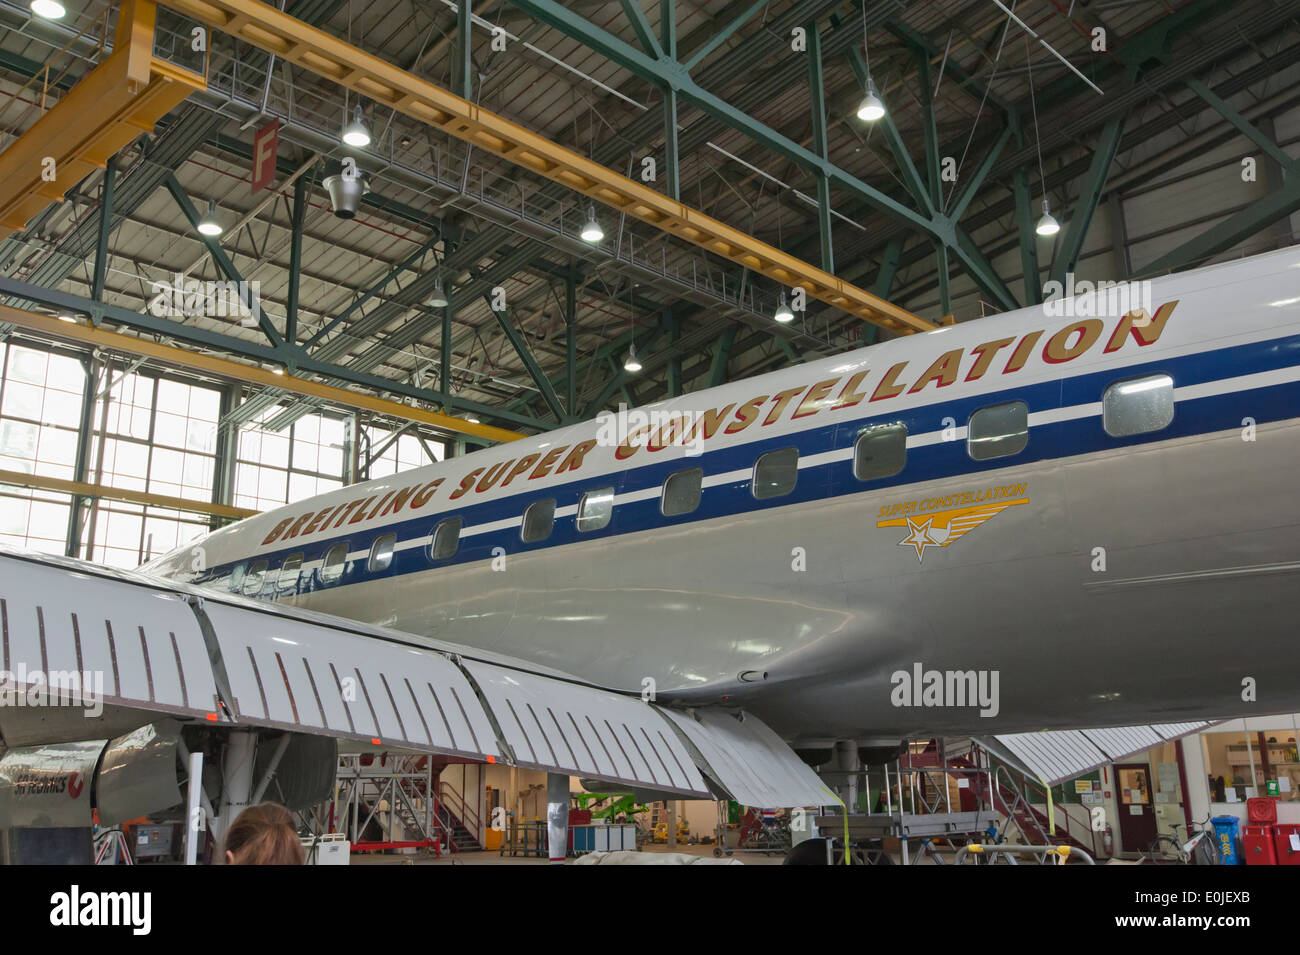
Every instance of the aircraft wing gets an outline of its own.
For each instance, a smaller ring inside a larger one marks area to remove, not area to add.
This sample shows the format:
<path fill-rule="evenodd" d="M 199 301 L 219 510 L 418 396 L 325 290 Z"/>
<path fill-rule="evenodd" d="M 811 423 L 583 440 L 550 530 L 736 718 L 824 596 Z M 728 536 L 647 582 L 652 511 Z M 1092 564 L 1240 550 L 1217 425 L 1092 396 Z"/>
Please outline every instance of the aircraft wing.
<path fill-rule="evenodd" d="M 627 787 L 691 798 L 726 798 L 771 808 L 820 805 L 831 797 L 816 775 L 774 732 L 751 714 L 711 707 L 680 711 L 589 684 L 573 676 L 510 657 L 289 607 L 274 605 L 79 561 L 0 548 L 0 691 L 28 694 L 39 681 L 98 685 L 105 706 L 220 725 L 266 727 L 570 774 Z M 10 736 L 0 709 L 0 732 Z"/>

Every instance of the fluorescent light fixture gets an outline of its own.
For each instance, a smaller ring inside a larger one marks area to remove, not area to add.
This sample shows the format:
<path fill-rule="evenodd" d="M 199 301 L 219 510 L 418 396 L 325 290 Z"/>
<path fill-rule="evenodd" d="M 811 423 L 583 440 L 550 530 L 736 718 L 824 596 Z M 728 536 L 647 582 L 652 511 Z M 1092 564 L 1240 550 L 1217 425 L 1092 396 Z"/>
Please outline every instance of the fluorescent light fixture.
<path fill-rule="evenodd" d="M 636 354 L 634 344 L 630 346 L 623 366 L 625 371 L 635 374 L 641 371 L 643 367 Z"/>
<path fill-rule="evenodd" d="M 787 304 L 785 292 L 783 289 L 780 293 L 780 299 L 779 304 L 774 314 L 774 320 L 779 323 L 786 324 L 794 320 L 794 314 Z"/>
<path fill-rule="evenodd" d="M 33 14 L 44 19 L 55 20 L 63 18 L 66 13 L 65 7 L 56 0 L 31 0 L 30 7 Z"/>
<path fill-rule="evenodd" d="M 581 238 L 585 241 L 592 243 L 600 242 L 604 236 L 603 230 L 596 217 L 594 205 L 589 205 L 587 220 L 580 234 Z"/>
<path fill-rule="evenodd" d="M 857 117 L 861 120 L 867 122 L 875 122 L 884 117 L 886 110 L 885 106 L 875 87 L 872 79 L 868 76 L 865 96 L 860 102 L 857 112 Z"/>
<path fill-rule="evenodd" d="M 1046 237 L 1056 235 L 1060 230 L 1060 226 L 1056 219 L 1051 215 L 1048 201 L 1045 197 L 1042 204 L 1043 214 L 1037 223 L 1035 231 L 1038 235 Z"/>
<path fill-rule="evenodd" d="M 215 237 L 221 235 L 224 230 L 216 215 L 216 209 L 215 200 L 210 200 L 207 213 L 197 224 L 197 228 L 200 233 L 206 236 Z"/>
<path fill-rule="evenodd" d="M 344 127 L 342 134 L 342 143 L 355 148 L 362 148 L 371 144 L 371 136 L 369 130 L 364 121 L 360 104 L 356 106 L 353 120 Z"/>
<path fill-rule="evenodd" d="M 435 280 L 435 286 L 428 301 L 429 306 L 436 308 L 446 307 L 448 304 L 448 300 L 444 290 L 441 278 L 440 277 Z"/>
<path fill-rule="evenodd" d="M 271 367 L 272 373 L 278 376 L 283 376 L 285 373 L 285 369 L 281 366 L 275 365 Z"/>
<path fill-rule="evenodd" d="M 467 415 L 465 419 L 468 423 L 475 424 L 480 424 L 480 419 L 472 415 Z"/>
<path fill-rule="evenodd" d="M 57 316 L 59 321 L 72 324 L 78 323 L 75 316 L 69 313 L 62 313 Z"/>

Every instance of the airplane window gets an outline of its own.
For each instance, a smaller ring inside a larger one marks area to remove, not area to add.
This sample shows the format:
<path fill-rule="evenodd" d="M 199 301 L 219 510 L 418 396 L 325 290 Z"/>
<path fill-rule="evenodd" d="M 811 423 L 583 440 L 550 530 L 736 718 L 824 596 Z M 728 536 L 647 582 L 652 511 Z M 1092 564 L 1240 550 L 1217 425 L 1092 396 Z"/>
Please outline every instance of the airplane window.
<path fill-rule="evenodd" d="M 978 409 L 969 419 L 967 444 L 970 457 L 976 460 L 987 460 L 1019 453 L 1027 446 L 1029 434 L 1027 404 L 1021 400 Z"/>
<path fill-rule="evenodd" d="M 375 572 L 387 569 L 391 564 L 393 558 L 397 534 L 389 533 L 381 536 L 375 540 L 372 546 L 368 562 L 368 572 Z"/>
<path fill-rule="evenodd" d="M 543 499 L 534 502 L 528 506 L 524 514 L 521 530 L 521 538 L 526 544 L 544 540 L 550 536 L 554 523 L 554 515 L 556 503 L 555 499 Z"/>
<path fill-rule="evenodd" d="M 859 480 L 876 480 L 899 474 L 905 466 L 907 429 L 903 424 L 890 424 L 871 427 L 861 432 L 856 440 L 854 448 L 854 476 Z"/>
<path fill-rule="evenodd" d="M 296 590 L 299 579 L 304 555 L 300 552 L 286 558 L 280 570 L 277 585 L 279 590 L 285 592 L 292 592 Z"/>
<path fill-rule="evenodd" d="M 437 526 L 433 535 L 430 552 L 431 560 L 440 560 L 449 558 L 455 555 L 458 549 L 459 538 L 463 520 L 459 517 L 444 519 Z"/>
<path fill-rule="evenodd" d="M 268 564 L 267 560 L 257 560 L 251 564 L 247 573 L 243 578 L 242 591 L 245 595 L 252 596 L 259 594 L 265 581 Z"/>
<path fill-rule="evenodd" d="M 677 472 L 669 476 L 664 485 L 661 500 L 661 511 L 664 516 L 676 516 L 692 512 L 699 506 L 701 498 L 702 478 L 702 468 L 693 468 Z"/>
<path fill-rule="evenodd" d="M 1175 404 L 1172 378 L 1164 373 L 1115 383 L 1107 388 L 1103 397 L 1103 423 L 1106 433 L 1114 438 L 1163 430 L 1173 421 Z"/>
<path fill-rule="evenodd" d="M 764 453 L 756 460 L 751 486 L 753 496 L 758 499 L 774 498 L 788 494 L 795 488 L 798 475 L 798 448 L 785 448 Z"/>
<path fill-rule="evenodd" d="M 232 568 L 231 575 L 229 579 L 229 589 L 233 592 L 240 592 L 244 577 L 247 571 L 247 566 L 246 562 L 241 562 Z"/>
<path fill-rule="evenodd" d="M 614 487 L 605 487 L 584 493 L 579 506 L 577 520 L 577 529 L 581 532 L 595 531 L 607 526 L 612 516 L 614 493 Z"/>
<path fill-rule="evenodd" d="M 321 568 L 321 579 L 323 583 L 331 584 L 340 579 L 343 573 L 347 555 L 347 542 L 331 546 L 324 556 Z"/>

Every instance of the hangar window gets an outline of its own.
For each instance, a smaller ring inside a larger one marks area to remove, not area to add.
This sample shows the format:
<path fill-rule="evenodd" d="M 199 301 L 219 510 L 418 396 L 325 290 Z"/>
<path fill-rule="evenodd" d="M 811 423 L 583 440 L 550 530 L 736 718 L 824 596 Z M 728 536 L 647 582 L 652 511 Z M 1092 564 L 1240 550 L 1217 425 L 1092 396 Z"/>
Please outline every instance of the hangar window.
<path fill-rule="evenodd" d="M 304 555 L 300 552 L 285 559 L 280 570 L 277 585 L 279 590 L 283 592 L 294 592 L 297 587 Z"/>
<path fill-rule="evenodd" d="M 977 411 L 969 418 L 967 443 L 969 456 L 976 460 L 987 460 L 1017 454 L 1027 446 L 1029 433 L 1027 404 L 1021 400 L 983 408 Z"/>
<path fill-rule="evenodd" d="M 903 424 L 890 424 L 868 428 L 859 434 L 854 447 L 854 475 L 859 481 L 874 480 L 890 477 L 901 472 L 905 466 L 907 429 Z"/>
<path fill-rule="evenodd" d="M 1162 430 L 1173 421 L 1175 404 L 1172 378 L 1164 373 L 1115 383 L 1107 388 L 1103 397 L 1103 425 L 1107 434 L 1113 437 L 1129 436 Z"/>
<path fill-rule="evenodd" d="M 331 546 L 325 554 L 321 568 L 321 581 L 326 584 L 331 584 L 339 580 L 343 573 L 347 556 L 347 542 Z"/>
<path fill-rule="evenodd" d="M 549 498 L 536 501 L 529 505 L 524 514 L 521 530 L 521 539 L 526 543 L 532 543 L 544 540 L 550 536 L 554 525 L 555 499 Z"/>
<path fill-rule="evenodd" d="M 700 504 L 702 483 L 702 470 L 698 467 L 677 472 L 669 476 L 664 485 L 661 500 L 661 511 L 664 516 L 677 516 L 693 512 Z"/>
<path fill-rule="evenodd" d="M 268 564 L 267 560 L 258 560 L 252 563 L 243 579 L 242 591 L 245 595 L 252 596 L 259 594 L 265 581 Z"/>
<path fill-rule="evenodd" d="M 752 481 L 752 494 L 757 499 L 773 498 L 789 494 L 795 487 L 798 475 L 798 449 L 793 447 L 766 452 L 760 456 L 755 463 Z"/>
<path fill-rule="evenodd" d="M 381 536 L 375 540 L 372 546 L 368 561 L 368 572 L 376 572 L 384 570 L 391 565 L 395 549 L 396 539 L 396 534 L 389 533 Z"/>
<path fill-rule="evenodd" d="M 602 529 L 608 525 L 612 515 L 614 496 L 614 487 L 607 487 L 585 492 L 578 507 L 577 528 L 581 533 Z"/>
<path fill-rule="evenodd" d="M 463 520 L 459 517 L 444 519 L 437 526 L 434 532 L 430 550 L 430 556 L 432 560 L 440 560 L 447 559 L 455 555 L 458 549 L 459 538 Z"/>

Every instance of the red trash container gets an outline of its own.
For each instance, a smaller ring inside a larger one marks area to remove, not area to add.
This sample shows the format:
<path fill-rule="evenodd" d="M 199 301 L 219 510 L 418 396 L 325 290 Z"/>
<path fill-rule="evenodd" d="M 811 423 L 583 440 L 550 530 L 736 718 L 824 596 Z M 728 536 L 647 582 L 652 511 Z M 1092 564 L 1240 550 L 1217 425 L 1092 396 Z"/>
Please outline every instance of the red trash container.
<path fill-rule="evenodd" d="M 1250 865 L 1277 865 L 1276 845 L 1274 835 L 1274 827 L 1270 825 L 1247 824 L 1244 828 L 1243 841 L 1245 864 Z"/>
<path fill-rule="evenodd" d="M 1275 824 L 1277 820 L 1277 797 L 1264 796 L 1262 797 L 1251 797 L 1246 800 L 1247 814 L 1247 822 L 1254 824 Z"/>
<path fill-rule="evenodd" d="M 1291 837 L 1300 833 L 1300 824 L 1279 824 L 1273 827 L 1277 864 L 1284 865 L 1300 865 L 1300 851 L 1292 848 Z"/>

